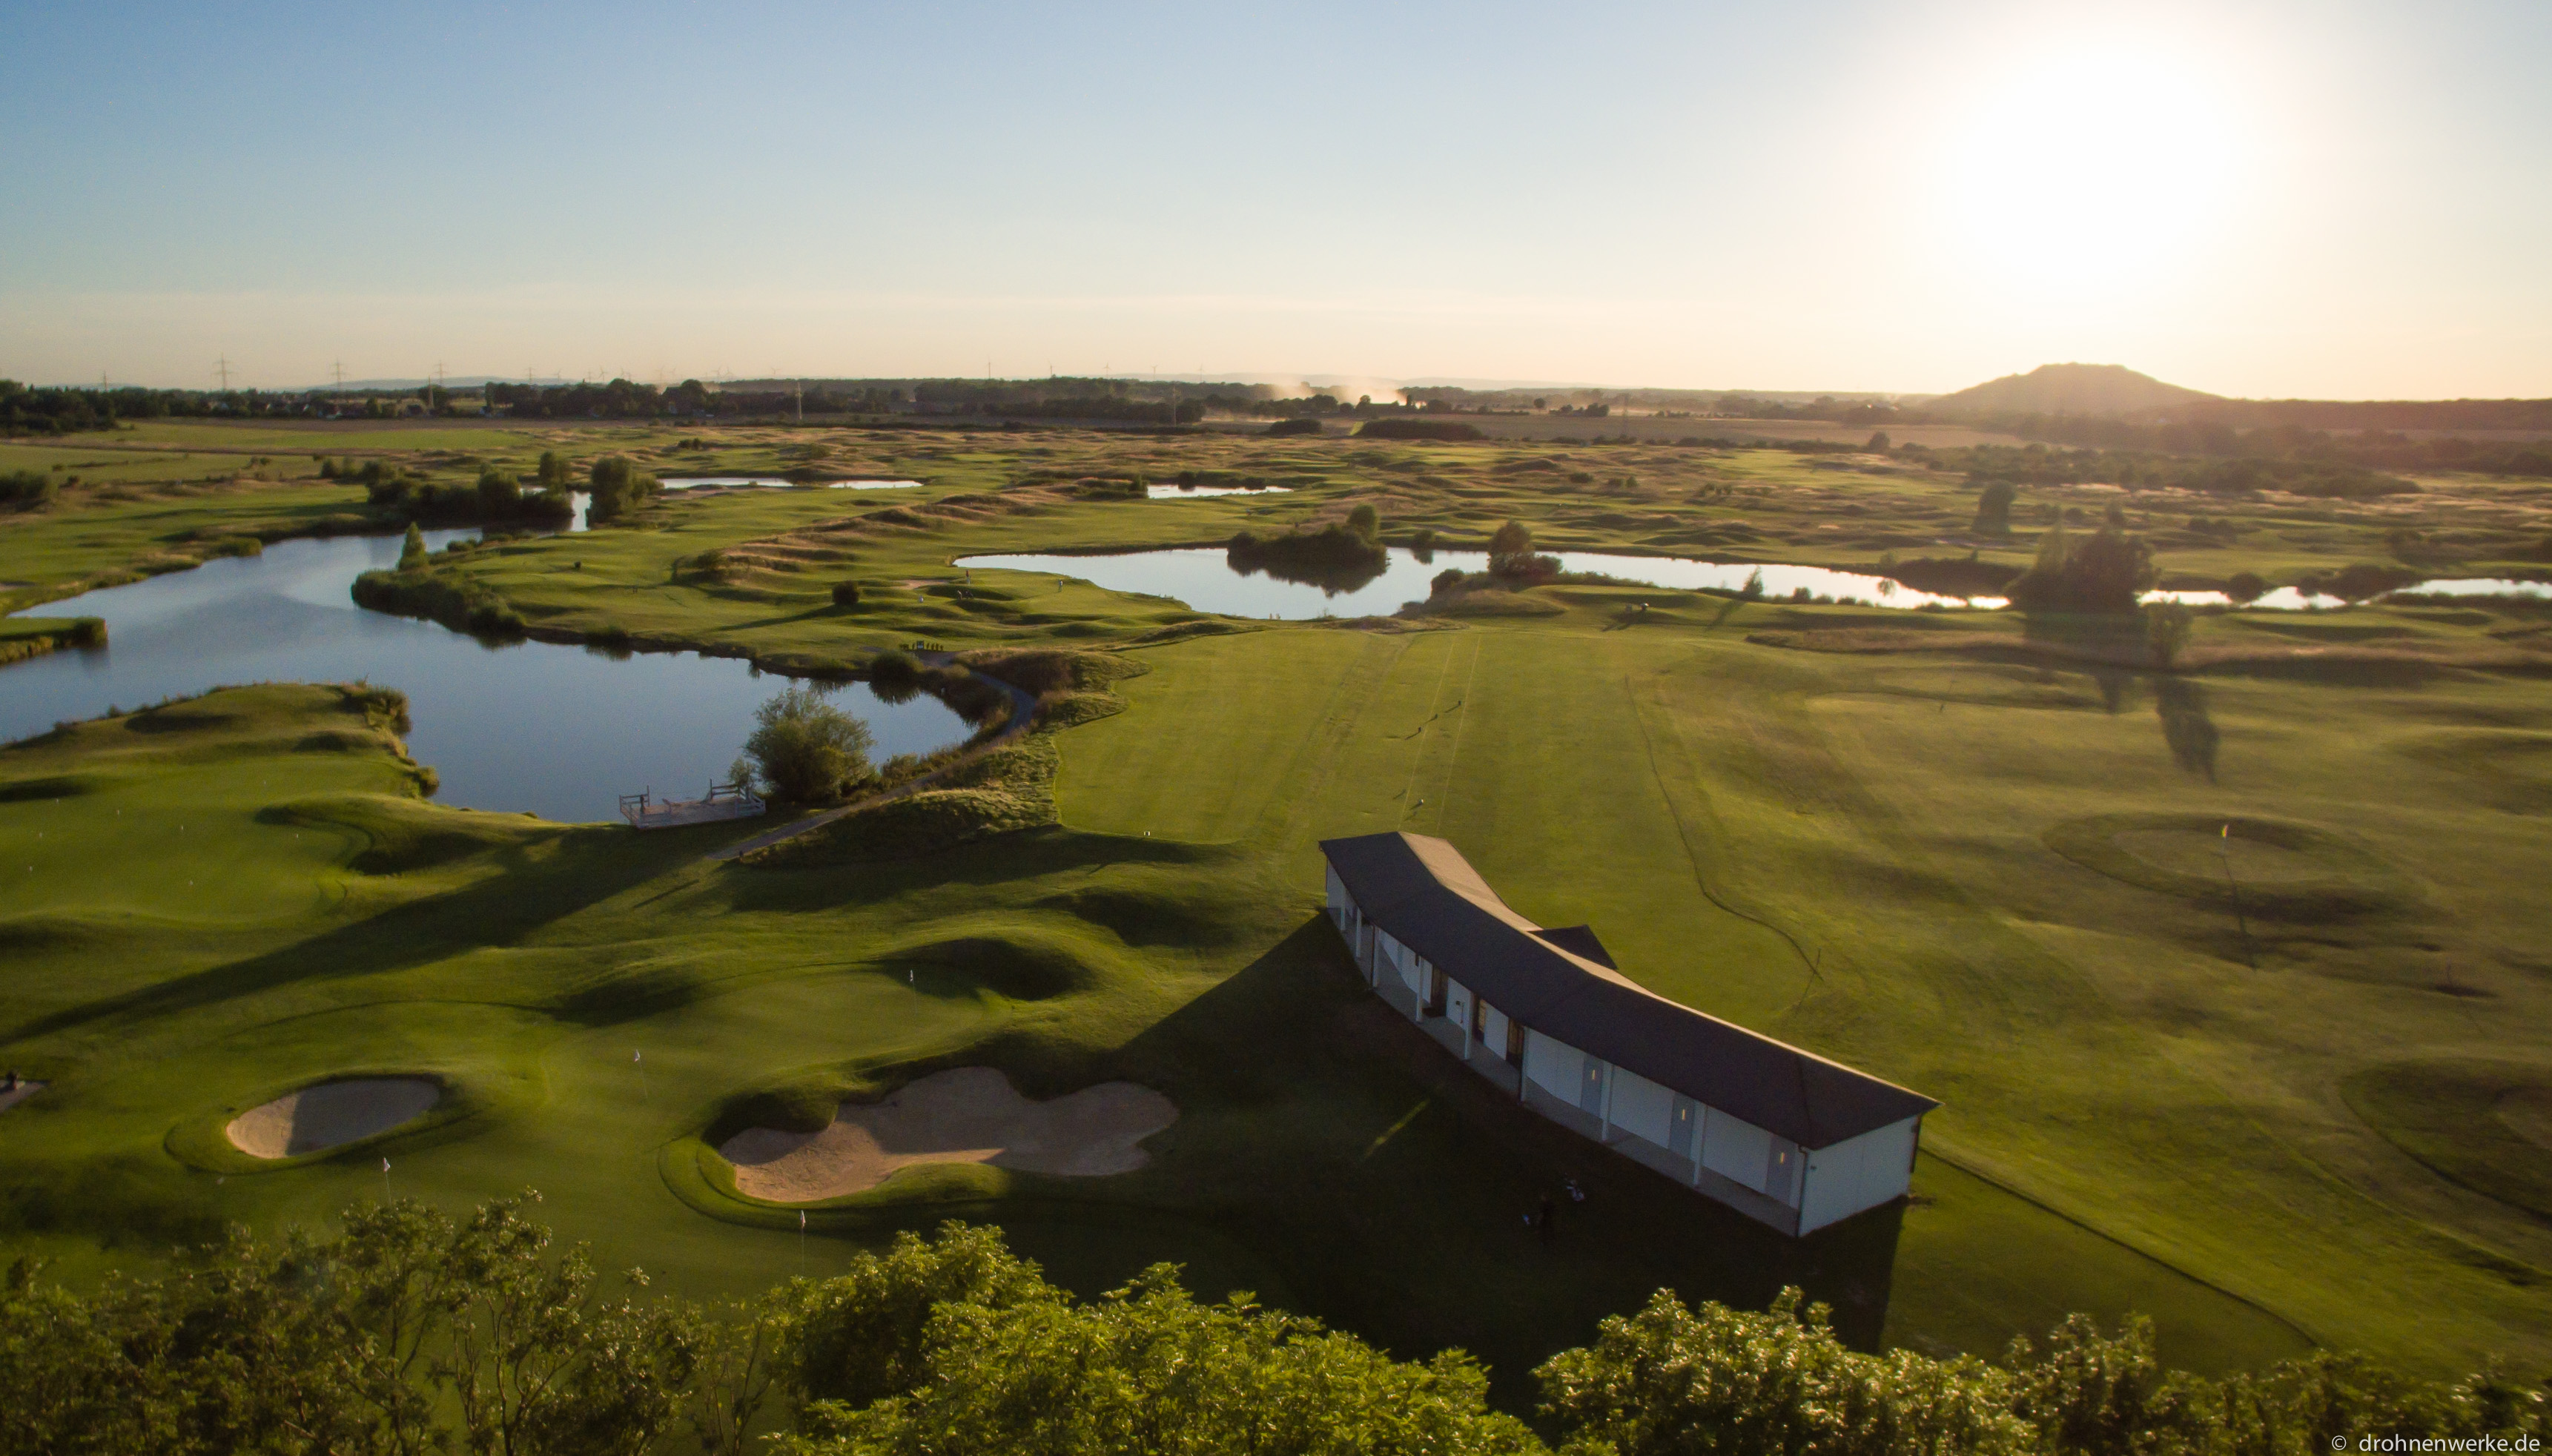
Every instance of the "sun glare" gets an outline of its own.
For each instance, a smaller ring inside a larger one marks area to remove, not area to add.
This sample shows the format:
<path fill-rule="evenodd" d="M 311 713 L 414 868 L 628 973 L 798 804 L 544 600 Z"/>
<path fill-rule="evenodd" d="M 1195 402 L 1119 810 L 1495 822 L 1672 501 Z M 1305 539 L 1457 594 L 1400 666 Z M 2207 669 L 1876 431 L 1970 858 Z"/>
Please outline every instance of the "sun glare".
<path fill-rule="evenodd" d="M 1953 237 L 1981 281 L 2085 297 L 2172 280 L 2223 226 L 2235 188 L 2246 138 L 2235 109 L 2204 73 L 2165 56 L 2087 50 L 2020 61 L 1966 110 L 1946 152 Z"/>

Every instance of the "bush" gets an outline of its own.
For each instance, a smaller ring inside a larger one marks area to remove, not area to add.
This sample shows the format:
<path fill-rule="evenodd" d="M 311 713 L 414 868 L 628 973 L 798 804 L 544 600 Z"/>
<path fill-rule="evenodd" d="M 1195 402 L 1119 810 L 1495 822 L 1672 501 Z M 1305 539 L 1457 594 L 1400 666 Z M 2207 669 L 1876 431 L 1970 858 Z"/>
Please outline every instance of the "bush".
<path fill-rule="evenodd" d="M 614 519 L 636 509 L 648 497 L 661 491 L 661 485 L 655 476 L 639 468 L 627 458 L 615 455 L 599 459 L 590 467 L 588 520 L 595 521 Z"/>
<path fill-rule="evenodd" d="M 536 471 L 537 484 L 544 490 L 566 490 L 572 482 L 572 472 L 568 461 L 556 451 L 545 451 L 540 458 Z"/>
<path fill-rule="evenodd" d="M 2017 487 L 2009 480 L 1994 480 L 1986 484 L 1979 493 L 1972 529 L 1973 534 L 1998 537 L 2010 535 L 2009 513 L 2017 494 Z"/>
<path fill-rule="evenodd" d="M 800 684 L 783 690 L 756 710 L 756 728 L 743 749 L 771 796 L 784 800 L 806 803 L 837 801 L 854 784 L 873 777 L 866 757 L 875 744 L 869 725 L 830 702 L 821 689 Z"/>
<path fill-rule="evenodd" d="M 849 607 L 858 605 L 861 599 L 860 587 L 856 581 L 846 580 L 834 584 L 831 589 L 831 599 L 836 606 Z"/>
<path fill-rule="evenodd" d="M 2147 627 L 2147 640 L 2156 665 L 2165 670 L 2173 668 L 2188 642 L 2193 624 L 2193 616 L 2188 607 L 2179 601 L 2160 601 L 2146 605 L 2144 611 Z"/>
<path fill-rule="evenodd" d="M 398 566 L 398 571 L 405 572 L 421 569 L 428 564 L 428 553 L 424 543 L 421 529 L 412 521 L 408 526 L 404 535 Z"/>
<path fill-rule="evenodd" d="M 1315 419 L 1299 418 L 1274 422 L 1263 433 L 1269 437 L 1321 436 L 1326 431 L 1321 422 Z"/>
<path fill-rule="evenodd" d="M 1371 504 L 1360 503 L 1350 510 L 1346 519 L 1346 528 L 1370 543 L 1378 541 L 1379 529 L 1378 513 Z"/>
<path fill-rule="evenodd" d="M 1431 581 L 1430 595 L 1432 599 L 1440 597 L 1451 591 L 1458 589 L 1466 578 L 1466 573 L 1457 569 L 1448 569 L 1436 574 Z"/>
<path fill-rule="evenodd" d="M 0 500 L 28 507 L 44 504 L 53 499 L 57 488 L 49 472 L 22 468 L 0 472 Z"/>
<path fill-rule="evenodd" d="M 2246 604 L 2255 601 L 2270 589 L 2266 580 L 2254 572 L 2242 572 L 2234 574 L 2227 581 L 2225 589 L 2228 598 L 2237 603 Z"/>

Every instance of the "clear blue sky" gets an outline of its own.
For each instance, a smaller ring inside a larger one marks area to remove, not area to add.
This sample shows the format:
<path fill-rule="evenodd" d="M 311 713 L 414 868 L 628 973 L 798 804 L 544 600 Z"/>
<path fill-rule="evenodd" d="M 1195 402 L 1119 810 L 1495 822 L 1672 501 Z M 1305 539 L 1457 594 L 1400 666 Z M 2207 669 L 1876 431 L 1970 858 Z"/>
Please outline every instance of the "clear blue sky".
<path fill-rule="evenodd" d="M 2552 394 L 2552 4 L 2290 0 L 2199 5 L 1895 3 L 1476 5 L 45 5 L 12 0 L 0 36 L 0 375 L 201 385 L 219 356 L 257 385 L 425 373 L 850 374 L 1205 371 L 1934 391 L 2063 359 L 2117 363 L 2219 393 L 2336 397 Z"/>

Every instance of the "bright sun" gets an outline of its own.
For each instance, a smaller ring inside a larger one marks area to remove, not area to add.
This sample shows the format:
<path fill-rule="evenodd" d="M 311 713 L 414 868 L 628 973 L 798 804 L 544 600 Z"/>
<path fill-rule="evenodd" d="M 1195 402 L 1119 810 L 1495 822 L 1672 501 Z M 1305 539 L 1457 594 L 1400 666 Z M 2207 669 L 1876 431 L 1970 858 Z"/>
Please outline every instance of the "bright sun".
<path fill-rule="evenodd" d="M 2219 232 L 2232 199 L 2246 139 L 2234 106 L 2204 73 L 2166 56 L 2087 49 L 2021 62 L 1966 108 L 1946 154 L 1953 232 L 1982 281 L 2086 297 L 2170 280 Z"/>

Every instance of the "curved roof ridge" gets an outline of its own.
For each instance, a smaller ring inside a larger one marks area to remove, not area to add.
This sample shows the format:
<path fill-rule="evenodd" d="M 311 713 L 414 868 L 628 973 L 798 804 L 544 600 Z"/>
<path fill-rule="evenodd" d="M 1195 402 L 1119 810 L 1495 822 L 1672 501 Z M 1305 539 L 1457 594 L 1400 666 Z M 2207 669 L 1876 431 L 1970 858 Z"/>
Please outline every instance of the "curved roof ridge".
<path fill-rule="evenodd" d="M 1322 851 L 1370 920 L 1530 1028 L 1800 1144 L 1815 1149 L 1926 1112 L 1939 1103 L 1894 1084 L 1673 1000 L 1541 934 L 1542 928 L 1507 904 L 1448 840 L 1391 831 L 1321 842 Z"/>

